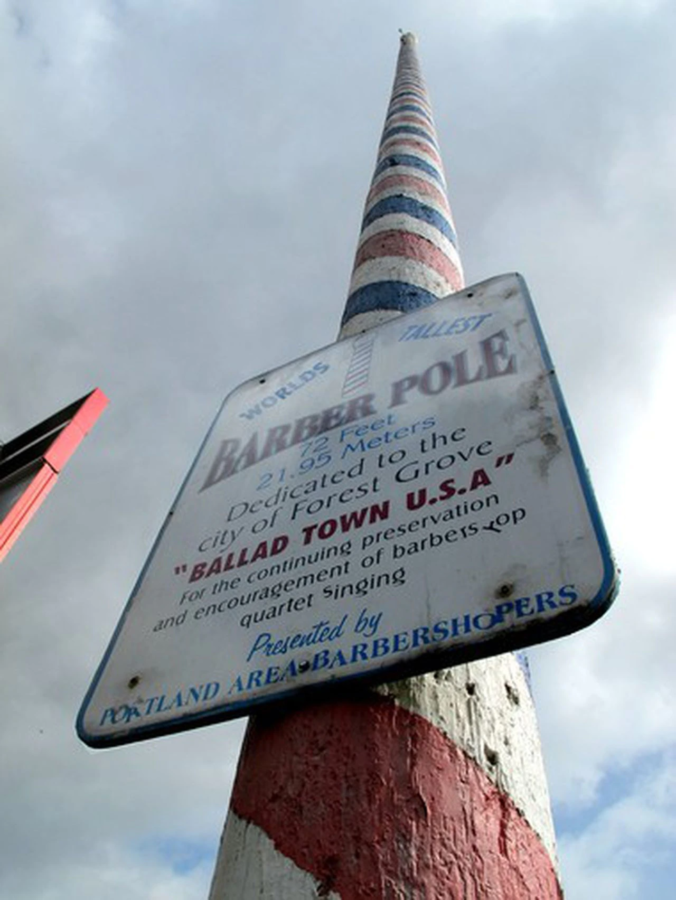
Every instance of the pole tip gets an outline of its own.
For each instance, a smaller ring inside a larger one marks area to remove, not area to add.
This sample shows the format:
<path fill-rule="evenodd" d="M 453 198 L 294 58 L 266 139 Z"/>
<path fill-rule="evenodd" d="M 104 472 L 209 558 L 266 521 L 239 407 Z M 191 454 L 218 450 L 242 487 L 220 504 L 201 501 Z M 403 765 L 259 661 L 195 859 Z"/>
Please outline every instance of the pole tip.
<path fill-rule="evenodd" d="M 400 35 L 401 35 L 400 40 L 402 45 L 414 46 L 419 42 L 415 34 L 411 32 L 404 33 L 402 29 L 399 29 Z"/>

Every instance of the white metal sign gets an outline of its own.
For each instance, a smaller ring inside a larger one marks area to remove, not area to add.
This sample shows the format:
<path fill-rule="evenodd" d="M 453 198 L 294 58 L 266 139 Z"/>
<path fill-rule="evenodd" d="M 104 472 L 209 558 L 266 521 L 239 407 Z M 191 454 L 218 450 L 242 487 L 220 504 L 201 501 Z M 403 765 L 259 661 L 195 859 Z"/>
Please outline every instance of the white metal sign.
<path fill-rule="evenodd" d="M 281 699 L 304 689 L 359 677 L 382 681 L 540 642 L 587 625 L 608 607 L 616 589 L 616 573 L 586 473 L 527 290 L 518 275 L 500 276 L 244 383 L 226 399 L 165 522 L 79 714 L 78 732 L 93 747 L 124 743 L 249 713 L 255 705 Z"/>

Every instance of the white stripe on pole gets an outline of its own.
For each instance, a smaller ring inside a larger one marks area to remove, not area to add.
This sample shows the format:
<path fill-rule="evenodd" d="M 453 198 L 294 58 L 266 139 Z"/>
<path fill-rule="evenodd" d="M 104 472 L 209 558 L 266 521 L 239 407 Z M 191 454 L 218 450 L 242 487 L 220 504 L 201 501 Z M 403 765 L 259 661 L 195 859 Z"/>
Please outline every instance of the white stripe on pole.
<path fill-rule="evenodd" d="M 209 900 L 293 900 L 304 898 L 321 898 L 325 900 L 340 900 L 339 895 L 333 892 L 321 892 L 321 885 L 312 875 L 301 869 L 276 849 L 272 840 L 255 824 L 246 822 L 231 811 L 222 838 L 222 858 L 211 886 Z"/>

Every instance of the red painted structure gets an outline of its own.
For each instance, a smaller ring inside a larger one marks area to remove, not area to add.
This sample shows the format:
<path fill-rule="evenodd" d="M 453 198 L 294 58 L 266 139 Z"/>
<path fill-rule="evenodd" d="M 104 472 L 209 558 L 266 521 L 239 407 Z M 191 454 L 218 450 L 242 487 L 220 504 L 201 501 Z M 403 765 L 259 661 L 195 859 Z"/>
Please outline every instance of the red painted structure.
<path fill-rule="evenodd" d="M 64 466 L 84 437 L 91 429 L 109 401 L 100 389 L 95 389 L 87 395 L 0 447 L 0 561 L 4 558 L 56 482 Z"/>

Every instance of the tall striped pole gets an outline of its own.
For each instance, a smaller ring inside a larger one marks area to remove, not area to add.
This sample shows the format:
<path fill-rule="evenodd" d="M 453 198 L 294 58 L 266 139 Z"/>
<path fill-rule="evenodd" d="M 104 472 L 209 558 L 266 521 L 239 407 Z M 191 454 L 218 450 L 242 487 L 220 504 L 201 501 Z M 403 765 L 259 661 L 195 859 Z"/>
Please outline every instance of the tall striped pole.
<path fill-rule="evenodd" d="M 209 900 L 336 898 L 343 900 L 530 900 L 560 898 L 553 827 L 532 699 L 524 666 L 511 654 L 352 694 L 349 699 L 307 705 L 286 714 L 269 713 L 252 718 L 244 742 Z M 418 65 L 415 36 L 402 36 L 396 75 L 372 184 L 368 197 L 340 337 L 357 334 L 406 311 L 420 307 L 463 287 L 463 278 L 428 95 Z"/>
<path fill-rule="evenodd" d="M 341 332 L 341 337 L 369 328 L 395 315 L 427 305 L 463 287 L 463 277 L 452 216 L 446 193 L 446 184 L 431 109 L 415 51 L 415 37 L 409 34 L 403 36 L 392 94 L 382 136 L 374 175 L 367 200 Z"/>

